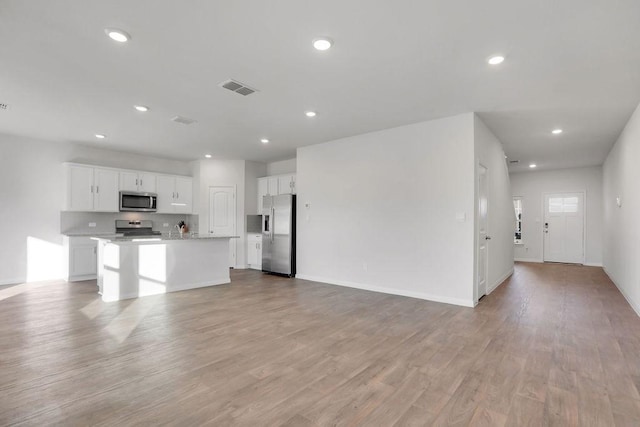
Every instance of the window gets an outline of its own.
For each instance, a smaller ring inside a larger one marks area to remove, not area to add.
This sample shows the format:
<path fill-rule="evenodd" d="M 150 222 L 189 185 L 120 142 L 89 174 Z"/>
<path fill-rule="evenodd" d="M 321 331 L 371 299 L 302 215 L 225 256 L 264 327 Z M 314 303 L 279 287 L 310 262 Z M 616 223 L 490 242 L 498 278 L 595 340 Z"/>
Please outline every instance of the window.
<path fill-rule="evenodd" d="M 518 244 L 522 243 L 522 197 L 514 197 L 513 200 L 514 209 L 515 217 L 515 224 L 514 243 Z"/>

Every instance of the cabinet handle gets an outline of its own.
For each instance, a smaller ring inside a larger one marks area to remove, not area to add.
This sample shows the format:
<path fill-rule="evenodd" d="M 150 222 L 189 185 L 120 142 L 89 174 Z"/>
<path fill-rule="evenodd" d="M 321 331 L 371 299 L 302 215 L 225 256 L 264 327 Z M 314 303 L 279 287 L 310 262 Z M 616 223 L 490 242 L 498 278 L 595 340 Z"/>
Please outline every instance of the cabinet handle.
<path fill-rule="evenodd" d="M 138 184 L 138 179 L 136 179 L 136 187 Z"/>
<path fill-rule="evenodd" d="M 95 192 L 93 190 L 93 185 L 91 185 L 91 193 Z"/>
<path fill-rule="evenodd" d="M 172 198 L 175 198 L 175 192 L 172 192 Z"/>
<path fill-rule="evenodd" d="M 176 192 L 176 198 L 180 199 L 179 198 L 179 194 L 180 193 Z"/>
<path fill-rule="evenodd" d="M 99 193 L 99 186 L 96 186 L 96 194 Z"/>
<path fill-rule="evenodd" d="M 143 184 L 143 180 L 141 178 L 140 180 L 140 186 L 144 185 Z"/>

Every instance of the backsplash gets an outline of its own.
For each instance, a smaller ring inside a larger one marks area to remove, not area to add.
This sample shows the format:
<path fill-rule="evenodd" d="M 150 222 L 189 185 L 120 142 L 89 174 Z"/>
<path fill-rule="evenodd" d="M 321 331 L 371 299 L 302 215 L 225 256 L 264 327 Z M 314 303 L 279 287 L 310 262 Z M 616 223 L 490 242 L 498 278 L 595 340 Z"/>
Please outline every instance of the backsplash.
<path fill-rule="evenodd" d="M 115 233 L 115 220 L 119 219 L 126 220 L 151 220 L 153 223 L 153 231 L 167 232 L 175 226 L 180 221 L 184 221 L 191 230 L 197 231 L 197 224 L 193 224 L 193 220 L 197 218 L 197 215 L 144 213 L 134 212 L 106 213 L 87 212 L 76 212 L 60 211 L 60 234 L 75 233 Z M 88 223 L 95 223 L 95 227 L 90 227 Z M 167 228 L 163 224 L 168 224 Z"/>

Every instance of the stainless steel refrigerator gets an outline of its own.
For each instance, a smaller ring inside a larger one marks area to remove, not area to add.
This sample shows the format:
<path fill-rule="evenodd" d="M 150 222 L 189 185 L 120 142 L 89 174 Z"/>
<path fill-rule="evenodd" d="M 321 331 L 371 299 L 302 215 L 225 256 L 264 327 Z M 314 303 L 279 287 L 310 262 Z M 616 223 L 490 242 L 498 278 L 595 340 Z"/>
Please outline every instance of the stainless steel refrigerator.
<path fill-rule="evenodd" d="M 295 277 L 295 232 L 296 202 L 295 195 L 286 194 L 274 196 L 263 196 L 262 226 L 262 271 L 285 275 L 291 277 Z"/>

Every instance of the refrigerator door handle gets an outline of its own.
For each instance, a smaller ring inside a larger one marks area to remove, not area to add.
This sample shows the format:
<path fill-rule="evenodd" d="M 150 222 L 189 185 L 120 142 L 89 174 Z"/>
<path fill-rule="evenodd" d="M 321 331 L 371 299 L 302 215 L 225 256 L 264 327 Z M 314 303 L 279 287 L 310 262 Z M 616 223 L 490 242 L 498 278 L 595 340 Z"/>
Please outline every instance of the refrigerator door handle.
<path fill-rule="evenodd" d="M 274 228 L 275 212 L 275 208 L 272 207 L 271 212 L 271 219 L 270 217 L 271 223 L 271 243 L 275 242 L 274 241 Z"/>

